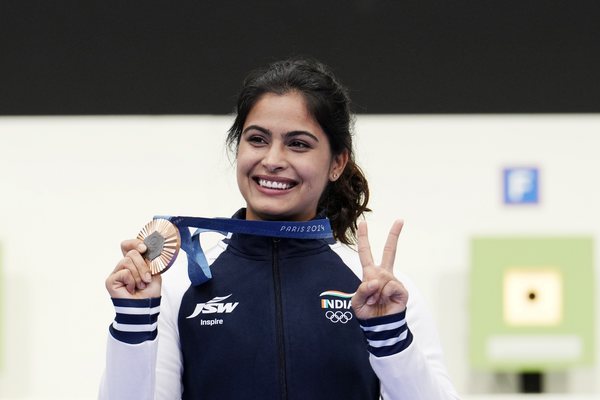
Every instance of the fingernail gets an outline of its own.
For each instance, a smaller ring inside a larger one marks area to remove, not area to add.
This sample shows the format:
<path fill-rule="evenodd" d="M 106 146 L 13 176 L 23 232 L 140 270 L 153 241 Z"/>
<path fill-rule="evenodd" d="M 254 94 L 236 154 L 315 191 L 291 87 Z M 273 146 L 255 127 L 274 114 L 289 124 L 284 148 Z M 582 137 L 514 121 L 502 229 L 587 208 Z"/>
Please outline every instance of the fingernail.
<path fill-rule="evenodd" d="M 376 303 L 375 299 L 373 297 L 369 297 L 367 300 L 367 304 L 370 305 L 372 305 Z"/>
<path fill-rule="evenodd" d="M 152 279 L 152 277 L 150 273 L 148 271 L 144 276 L 144 280 L 148 283 L 150 283 Z"/>
<path fill-rule="evenodd" d="M 139 244 L 137 247 L 138 251 L 142 253 L 146 251 L 147 249 L 145 244 Z"/>
<path fill-rule="evenodd" d="M 146 288 L 146 284 L 144 282 L 140 282 L 139 287 L 139 288 L 143 290 L 144 289 Z"/>

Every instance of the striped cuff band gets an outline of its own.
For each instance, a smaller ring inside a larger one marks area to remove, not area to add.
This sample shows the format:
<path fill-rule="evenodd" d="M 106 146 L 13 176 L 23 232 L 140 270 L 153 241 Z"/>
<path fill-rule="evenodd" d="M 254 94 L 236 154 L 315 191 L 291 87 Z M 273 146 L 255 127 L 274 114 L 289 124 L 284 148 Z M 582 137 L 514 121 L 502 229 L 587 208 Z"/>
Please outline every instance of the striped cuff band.
<path fill-rule="evenodd" d="M 388 356 L 399 353 L 408 347 L 412 343 L 413 337 L 406 323 L 406 309 L 403 312 L 386 316 L 373 318 L 365 320 L 358 320 L 368 342 L 368 349 L 370 353 L 377 357 L 381 357 Z"/>
<path fill-rule="evenodd" d="M 109 328 L 110 333 L 116 340 L 131 344 L 137 344 L 149 340 L 154 340 L 157 335 L 157 323 L 160 307 L 161 297 L 156 298 L 142 299 L 112 299 L 116 312 L 116 316 L 114 321 Z"/>

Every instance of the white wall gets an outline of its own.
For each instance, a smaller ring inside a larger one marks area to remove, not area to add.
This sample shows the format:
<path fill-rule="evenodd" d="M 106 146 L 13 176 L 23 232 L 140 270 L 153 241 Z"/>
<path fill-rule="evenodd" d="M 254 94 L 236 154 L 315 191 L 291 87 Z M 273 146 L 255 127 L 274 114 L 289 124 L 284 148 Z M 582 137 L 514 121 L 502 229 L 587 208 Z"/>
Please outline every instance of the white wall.
<path fill-rule="evenodd" d="M 243 205 L 223 142 L 230 117 L 112 117 L 0 118 L 0 263 L 1 267 L 0 360 L 0 398 L 94 399 L 103 364 L 105 339 L 113 313 L 103 281 L 119 258 L 119 242 L 134 235 L 154 214 L 227 216 Z M 502 377 L 471 372 L 467 361 L 469 239 L 474 235 L 499 234 L 600 235 L 600 189 L 598 183 L 600 136 L 600 116 L 553 116 L 360 116 L 357 123 L 358 159 L 371 182 L 373 213 L 368 217 L 373 247 L 379 252 L 392 219 L 400 217 L 406 221 L 397 257 L 397 267 L 413 276 L 429 300 L 440 327 L 447 358 L 447 364 L 455 384 L 462 394 L 508 391 Z M 504 207 L 501 200 L 501 167 L 512 165 L 535 165 L 541 168 L 542 202 L 538 207 Z M 573 393 L 600 393 L 597 366 L 555 375 L 551 387 Z"/>

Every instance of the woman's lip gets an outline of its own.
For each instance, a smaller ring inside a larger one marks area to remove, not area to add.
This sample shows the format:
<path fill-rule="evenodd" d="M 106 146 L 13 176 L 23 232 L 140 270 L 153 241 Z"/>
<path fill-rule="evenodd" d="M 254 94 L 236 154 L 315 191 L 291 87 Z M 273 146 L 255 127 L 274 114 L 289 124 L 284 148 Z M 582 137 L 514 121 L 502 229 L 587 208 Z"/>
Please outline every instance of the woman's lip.
<path fill-rule="evenodd" d="M 263 180 L 273 182 L 295 185 L 296 181 L 292 179 L 283 177 L 275 176 L 271 176 L 257 175 L 259 176 L 255 176 L 252 178 L 256 181 Z"/>
<path fill-rule="evenodd" d="M 273 194 L 275 193 L 280 194 L 286 193 L 298 184 L 294 181 L 289 179 L 278 177 L 279 178 L 267 177 L 254 177 L 253 179 L 257 185 L 260 190 L 266 193 Z"/>

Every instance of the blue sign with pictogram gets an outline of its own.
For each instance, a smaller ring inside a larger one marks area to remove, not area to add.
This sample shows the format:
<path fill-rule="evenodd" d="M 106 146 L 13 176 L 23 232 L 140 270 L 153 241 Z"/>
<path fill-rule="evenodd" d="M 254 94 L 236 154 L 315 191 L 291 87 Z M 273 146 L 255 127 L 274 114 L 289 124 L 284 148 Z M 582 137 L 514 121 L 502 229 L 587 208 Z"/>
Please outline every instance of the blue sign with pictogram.
<path fill-rule="evenodd" d="M 503 195 L 504 203 L 513 205 L 524 204 L 535 204 L 539 203 L 539 172 L 538 168 L 532 167 L 516 167 L 512 168 L 505 168 L 503 171 Z"/>

